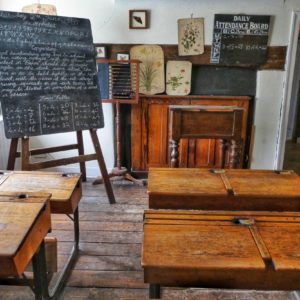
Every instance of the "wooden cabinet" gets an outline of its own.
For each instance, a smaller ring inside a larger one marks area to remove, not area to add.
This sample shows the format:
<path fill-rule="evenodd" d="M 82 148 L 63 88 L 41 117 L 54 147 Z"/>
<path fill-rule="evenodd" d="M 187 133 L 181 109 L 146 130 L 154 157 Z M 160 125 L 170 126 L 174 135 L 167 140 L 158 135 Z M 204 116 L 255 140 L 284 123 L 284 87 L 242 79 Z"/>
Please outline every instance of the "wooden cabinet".
<path fill-rule="evenodd" d="M 141 96 L 139 104 L 132 106 L 131 118 L 132 124 L 131 134 L 132 148 L 132 172 L 147 171 L 149 167 L 169 167 L 169 130 L 168 126 L 169 122 L 168 105 L 223 105 L 238 106 L 244 108 L 243 117 L 243 121 L 242 136 L 245 141 L 243 149 L 243 159 L 239 163 L 240 168 L 246 165 L 250 131 L 249 116 L 249 111 L 252 98 L 247 96 L 178 96 L 154 95 L 150 96 Z M 218 167 L 219 161 L 216 149 L 217 140 L 210 139 L 210 140 L 201 139 L 193 140 L 187 140 L 183 139 L 180 143 L 180 148 L 179 167 L 204 167 L 209 168 L 214 167 Z"/>

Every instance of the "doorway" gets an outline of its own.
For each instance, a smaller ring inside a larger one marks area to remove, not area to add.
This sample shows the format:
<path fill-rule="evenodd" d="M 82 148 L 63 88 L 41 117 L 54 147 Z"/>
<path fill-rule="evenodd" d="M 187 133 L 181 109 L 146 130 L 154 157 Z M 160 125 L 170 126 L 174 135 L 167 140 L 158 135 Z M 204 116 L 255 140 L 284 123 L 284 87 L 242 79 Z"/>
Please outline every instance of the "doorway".
<path fill-rule="evenodd" d="M 300 99 L 299 87 L 298 89 L 298 93 L 294 103 L 291 103 L 290 111 L 289 115 L 287 137 L 285 145 L 285 151 L 283 165 L 283 169 L 292 169 L 300 175 L 300 112 L 299 97 Z M 298 80 L 298 87 L 300 83 Z M 300 66 L 300 64 L 297 65 Z"/>
<path fill-rule="evenodd" d="M 278 137 L 277 150 L 277 157 L 275 165 L 275 169 L 293 169 L 300 175 L 300 99 L 299 101 L 300 93 L 300 38 L 299 34 L 300 26 L 300 11 L 294 11 L 293 15 L 287 56 L 285 84 L 283 99 L 282 104 L 282 109 L 280 125 Z"/>

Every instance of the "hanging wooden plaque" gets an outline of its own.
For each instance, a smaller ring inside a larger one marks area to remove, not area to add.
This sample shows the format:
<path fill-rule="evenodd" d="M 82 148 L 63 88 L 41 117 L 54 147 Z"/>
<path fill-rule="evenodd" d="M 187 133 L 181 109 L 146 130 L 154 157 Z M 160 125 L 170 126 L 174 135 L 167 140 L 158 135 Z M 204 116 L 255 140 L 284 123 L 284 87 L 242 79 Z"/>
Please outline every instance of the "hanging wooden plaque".
<path fill-rule="evenodd" d="M 191 75 L 192 63 L 188 61 L 169 61 L 167 62 L 166 73 L 166 93 L 169 95 L 187 95 L 190 93 L 191 87 Z"/>
<path fill-rule="evenodd" d="M 140 68 L 140 93 L 148 95 L 163 93 L 165 90 L 164 60 L 164 55 L 163 51 L 161 47 L 157 45 L 139 45 L 131 48 L 130 53 L 130 58 L 135 59 L 141 61 Z"/>
<path fill-rule="evenodd" d="M 204 53 L 204 18 L 191 18 L 187 19 L 178 19 L 178 52 L 179 56 L 198 55 Z"/>

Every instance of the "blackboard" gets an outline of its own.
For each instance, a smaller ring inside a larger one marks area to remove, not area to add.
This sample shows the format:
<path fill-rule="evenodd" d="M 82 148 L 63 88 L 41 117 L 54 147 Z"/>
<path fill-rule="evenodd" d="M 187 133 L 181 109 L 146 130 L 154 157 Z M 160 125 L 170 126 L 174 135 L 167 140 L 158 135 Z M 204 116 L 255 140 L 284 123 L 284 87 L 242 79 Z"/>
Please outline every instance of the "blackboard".
<path fill-rule="evenodd" d="M 8 138 L 39 135 L 97 128 L 102 128 L 104 124 L 102 106 L 99 100 L 99 92 L 94 49 L 90 21 L 86 19 L 30 14 L 0 11 L 0 96 L 5 128 L 5 133 Z"/>
<path fill-rule="evenodd" d="M 266 62 L 270 17 L 271 16 L 261 15 L 243 15 L 221 14 L 215 14 L 211 58 L 211 63 L 237 65 L 241 64 L 260 65 Z"/>
<path fill-rule="evenodd" d="M 196 95 L 222 95 L 243 96 L 247 95 L 250 96 L 254 96 L 256 93 L 256 78 L 257 72 L 253 69 L 249 69 L 234 67 L 226 67 L 204 66 L 193 66 L 192 71 L 191 94 Z"/>

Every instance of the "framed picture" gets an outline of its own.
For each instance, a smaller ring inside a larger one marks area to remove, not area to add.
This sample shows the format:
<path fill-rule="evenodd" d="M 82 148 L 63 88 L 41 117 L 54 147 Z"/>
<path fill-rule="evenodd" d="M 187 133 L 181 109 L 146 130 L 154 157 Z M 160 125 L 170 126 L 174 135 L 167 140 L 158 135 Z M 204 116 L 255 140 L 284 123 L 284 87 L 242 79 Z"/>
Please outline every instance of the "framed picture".
<path fill-rule="evenodd" d="M 105 46 L 95 46 L 96 58 L 107 58 L 107 47 Z"/>
<path fill-rule="evenodd" d="M 146 10 L 129 10 L 129 28 L 132 29 L 144 29 L 149 28 L 149 12 Z"/>
<path fill-rule="evenodd" d="M 117 53 L 117 60 L 129 60 L 129 53 Z"/>

